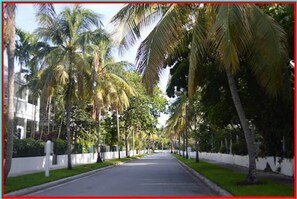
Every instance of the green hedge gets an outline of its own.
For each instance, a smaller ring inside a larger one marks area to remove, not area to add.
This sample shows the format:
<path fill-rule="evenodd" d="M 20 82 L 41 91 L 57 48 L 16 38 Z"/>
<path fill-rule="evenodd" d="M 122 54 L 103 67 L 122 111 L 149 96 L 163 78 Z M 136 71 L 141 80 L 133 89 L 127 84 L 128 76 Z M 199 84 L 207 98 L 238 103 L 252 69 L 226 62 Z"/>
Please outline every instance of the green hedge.
<path fill-rule="evenodd" d="M 14 157 L 29 157 L 40 156 L 44 156 L 44 143 L 43 141 L 35 140 L 31 138 L 26 138 L 28 139 L 14 139 L 13 156 Z"/>
<path fill-rule="evenodd" d="M 54 154 L 57 155 L 61 155 L 66 154 L 67 148 L 67 141 L 65 140 L 59 139 L 57 139 L 53 141 L 54 145 Z"/>

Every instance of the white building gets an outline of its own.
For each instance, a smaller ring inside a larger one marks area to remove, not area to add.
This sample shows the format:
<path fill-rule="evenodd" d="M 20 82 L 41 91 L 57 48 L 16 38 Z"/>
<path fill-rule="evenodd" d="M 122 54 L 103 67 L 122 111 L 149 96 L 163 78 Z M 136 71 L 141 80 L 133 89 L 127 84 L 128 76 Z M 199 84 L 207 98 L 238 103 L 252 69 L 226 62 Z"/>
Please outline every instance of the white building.
<path fill-rule="evenodd" d="M 14 83 L 15 95 L 14 99 L 15 115 L 16 135 L 21 139 L 22 139 L 26 138 L 28 133 L 37 132 L 39 128 L 39 126 L 40 98 L 36 99 L 33 98 L 33 94 L 29 89 L 24 87 L 26 80 L 19 75 L 16 74 L 15 77 L 15 85 Z M 8 99 L 8 70 L 6 65 L 5 67 L 4 77 L 5 93 L 5 106 L 7 105 Z"/>

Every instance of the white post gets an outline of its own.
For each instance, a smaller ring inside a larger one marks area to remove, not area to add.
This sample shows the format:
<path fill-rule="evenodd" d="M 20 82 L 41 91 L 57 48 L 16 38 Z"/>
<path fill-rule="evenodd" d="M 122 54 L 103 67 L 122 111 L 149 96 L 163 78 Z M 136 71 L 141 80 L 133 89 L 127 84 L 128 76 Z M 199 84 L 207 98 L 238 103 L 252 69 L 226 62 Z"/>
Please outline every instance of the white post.
<path fill-rule="evenodd" d="M 46 153 L 45 162 L 45 176 L 48 177 L 49 177 L 50 160 L 51 146 L 51 141 L 48 140 L 45 145 L 45 155 Z"/>
<path fill-rule="evenodd" d="M 191 151 L 191 147 L 187 147 L 188 159 L 192 158 L 190 156 Z"/>

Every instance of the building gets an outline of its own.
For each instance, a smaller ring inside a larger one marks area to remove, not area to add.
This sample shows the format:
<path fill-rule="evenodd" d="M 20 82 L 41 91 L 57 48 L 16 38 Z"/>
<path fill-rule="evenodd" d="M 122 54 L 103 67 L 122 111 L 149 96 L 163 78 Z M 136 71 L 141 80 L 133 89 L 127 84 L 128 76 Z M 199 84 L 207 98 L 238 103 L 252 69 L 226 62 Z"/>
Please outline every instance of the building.
<path fill-rule="evenodd" d="M 39 129 L 40 102 L 40 98 L 34 98 L 32 93 L 29 89 L 25 87 L 26 81 L 20 74 L 15 74 L 15 85 L 14 83 L 15 91 L 14 103 L 15 111 L 15 120 L 16 130 L 15 135 L 21 139 L 25 139 L 26 137 L 30 136 L 32 132 L 37 132 Z M 4 92 L 5 105 L 6 107 L 8 100 L 8 69 L 5 65 L 4 75 L 4 79 L 5 93 Z"/>

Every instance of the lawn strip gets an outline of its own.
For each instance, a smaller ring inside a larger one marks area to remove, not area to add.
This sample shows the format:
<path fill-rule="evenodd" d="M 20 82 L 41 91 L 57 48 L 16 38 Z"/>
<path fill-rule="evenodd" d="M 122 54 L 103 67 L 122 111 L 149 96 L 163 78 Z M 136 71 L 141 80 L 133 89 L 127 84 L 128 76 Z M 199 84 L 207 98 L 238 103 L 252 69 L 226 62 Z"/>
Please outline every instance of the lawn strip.
<path fill-rule="evenodd" d="M 186 164 L 188 166 L 195 170 L 199 173 L 229 192 L 236 196 L 293 196 L 294 192 L 293 185 L 292 186 L 285 184 L 262 178 L 259 178 L 259 184 L 253 185 L 244 185 L 240 183 L 244 181 L 245 177 L 246 179 L 246 174 L 238 173 L 226 168 L 221 167 L 217 165 L 205 162 L 200 160 L 197 164 L 194 159 L 186 159 L 178 155 L 174 154 L 174 157 Z"/>
<path fill-rule="evenodd" d="M 5 193 L 7 193 L 18 190 L 30 187 L 39 185 L 50 182 L 68 177 L 74 176 L 79 174 L 102 168 L 113 165 L 117 165 L 129 160 L 137 159 L 145 155 L 140 155 L 138 156 L 133 156 L 135 157 L 108 160 L 101 163 L 96 163 L 81 165 L 73 167 L 73 169 L 69 170 L 65 168 L 65 169 L 50 170 L 50 175 L 49 177 L 45 177 L 45 173 L 44 172 L 40 172 L 32 174 L 28 174 L 20 176 L 10 177 L 7 180 L 5 187 Z"/>

